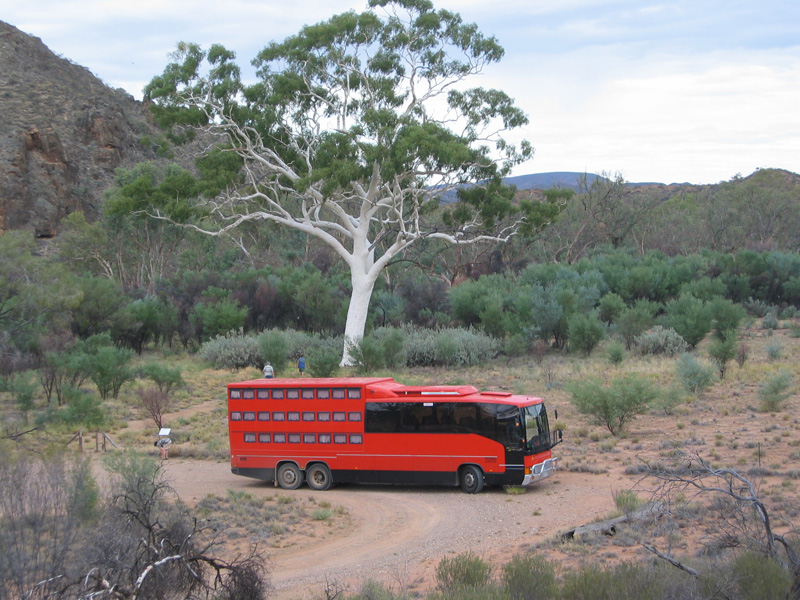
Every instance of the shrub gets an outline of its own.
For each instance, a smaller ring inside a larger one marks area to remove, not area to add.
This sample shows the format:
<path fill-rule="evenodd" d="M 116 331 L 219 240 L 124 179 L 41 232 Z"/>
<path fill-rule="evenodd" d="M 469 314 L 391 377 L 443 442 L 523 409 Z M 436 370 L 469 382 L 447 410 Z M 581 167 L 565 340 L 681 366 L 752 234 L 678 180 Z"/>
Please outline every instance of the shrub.
<path fill-rule="evenodd" d="M 717 297 L 712 300 L 708 305 L 710 313 L 712 317 L 712 327 L 715 337 L 720 340 L 725 340 L 733 336 L 737 336 L 739 325 L 745 315 L 745 310 L 740 306 L 725 298 Z"/>
<path fill-rule="evenodd" d="M 448 594 L 457 594 L 460 590 L 470 589 L 474 590 L 487 586 L 490 581 L 492 568 L 488 563 L 470 551 L 451 557 L 443 558 L 436 567 L 435 576 L 439 590 Z"/>
<path fill-rule="evenodd" d="M 679 357 L 676 363 L 676 376 L 683 387 L 689 392 L 695 395 L 700 394 L 712 385 L 716 380 L 716 376 L 713 367 L 701 364 L 694 355 L 687 353 Z"/>
<path fill-rule="evenodd" d="M 572 395 L 571 400 L 580 413 L 588 416 L 596 423 L 605 426 L 615 437 L 623 433 L 627 425 L 636 415 L 643 414 L 658 397 L 658 391 L 654 384 L 639 376 L 631 375 L 612 380 L 609 385 L 603 385 L 599 380 L 592 378 L 569 385 L 568 390 Z"/>
<path fill-rule="evenodd" d="M 684 294 L 677 299 L 667 303 L 666 308 L 667 315 L 666 320 L 668 326 L 672 328 L 692 347 L 696 346 L 708 333 L 711 328 L 711 312 L 709 306 L 699 299 L 690 294 Z"/>
<path fill-rule="evenodd" d="M 605 338 L 605 330 L 601 321 L 596 317 L 592 315 L 585 315 L 580 313 L 576 313 L 568 318 L 568 333 L 570 344 L 577 350 L 582 351 L 587 357 L 601 340 Z"/>
<path fill-rule="evenodd" d="M 598 305 L 599 317 L 602 321 L 609 324 L 617 320 L 618 316 L 626 309 L 626 305 L 622 297 L 617 294 L 612 292 L 605 295 L 601 298 Z"/>
<path fill-rule="evenodd" d="M 613 492 L 613 498 L 616 506 L 623 514 L 628 515 L 638 509 L 641 503 L 635 491 L 627 489 L 624 489 Z"/>
<path fill-rule="evenodd" d="M 762 328 L 768 330 L 774 330 L 779 329 L 780 324 L 775 312 L 771 311 L 763 316 L 762 323 Z"/>
<path fill-rule="evenodd" d="M 740 369 L 745 363 L 749 357 L 750 350 L 749 346 L 745 343 L 741 342 L 738 347 L 735 359 Z"/>
<path fill-rule="evenodd" d="M 624 360 L 625 356 L 625 351 L 624 347 L 621 343 L 617 342 L 612 342 L 608 347 L 607 351 L 609 360 L 612 364 L 617 365 L 621 364 Z"/>
<path fill-rule="evenodd" d="M 765 349 L 766 351 L 768 360 L 771 362 L 778 360 L 782 354 L 782 344 L 778 343 L 772 343 L 774 344 L 767 345 Z"/>
<path fill-rule="evenodd" d="M 312 377 L 331 377 L 335 375 L 338 370 L 342 355 L 342 350 L 340 345 L 334 340 L 325 340 L 324 342 L 314 345 L 309 351 L 307 357 L 307 370 Z"/>
<path fill-rule="evenodd" d="M 385 366 L 383 348 L 379 341 L 372 335 L 367 335 L 359 340 L 354 340 L 348 341 L 348 350 L 354 365 L 360 374 L 364 374 L 371 373 Z"/>
<path fill-rule="evenodd" d="M 251 367 L 260 368 L 262 362 L 257 339 L 252 336 L 245 336 L 241 330 L 218 336 L 202 345 L 198 354 L 215 368 L 220 369 L 238 370 Z"/>
<path fill-rule="evenodd" d="M 289 353 L 288 343 L 283 333 L 274 329 L 262 332 L 257 339 L 260 362 L 263 363 L 270 362 L 277 375 L 282 374 L 286 369 Z"/>
<path fill-rule="evenodd" d="M 736 356 L 736 337 L 729 337 L 726 339 L 717 339 L 708 347 L 708 352 L 718 369 L 720 379 L 724 379 L 725 374 L 728 362 Z"/>
<path fill-rule="evenodd" d="M 670 356 L 686 352 L 688 349 L 688 344 L 673 328 L 666 329 L 660 326 L 655 326 L 653 329 L 638 336 L 634 341 L 634 345 L 638 352 L 643 355 L 653 355 L 662 354 Z"/>
<path fill-rule="evenodd" d="M 554 567 L 544 557 L 533 555 L 516 555 L 507 563 L 503 567 L 501 578 L 502 584 L 510 600 L 545 600 L 557 597 L 558 589 Z"/>
<path fill-rule="evenodd" d="M 622 312 L 616 322 L 617 331 L 623 339 L 626 349 L 631 349 L 635 338 L 641 334 L 649 328 L 653 322 L 653 315 L 651 303 L 646 301 L 640 301 L 630 308 Z"/>
<path fill-rule="evenodd" d="M 776 412 L 780 410 L 783 403 L 791 394 L 789 390 L 793 380 L 792 375 L 787 371 L 783 370 L 771 377 L 768 381 L 761 385 L 758 391 L 758 396 L 761 402 L 760 408 L 764 412 Z"/>
<path fill-rule="evenodd" d="M 133 379 L 133 373 L 128 366 L 134 355 L 134 351 L 107 346 L 99 349 L 93 358 L 90 377 L 97 387 L 103 401 L 109 397 L 117 398 L 122 385 Z"/>

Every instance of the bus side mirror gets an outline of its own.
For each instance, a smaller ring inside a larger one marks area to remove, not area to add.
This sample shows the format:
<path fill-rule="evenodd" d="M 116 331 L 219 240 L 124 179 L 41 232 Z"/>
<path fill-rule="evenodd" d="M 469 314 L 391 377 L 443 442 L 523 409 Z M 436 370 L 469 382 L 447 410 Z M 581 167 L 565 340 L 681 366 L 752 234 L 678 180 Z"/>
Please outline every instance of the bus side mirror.
<path fill-rule="evenodd" d="M 557 421 L 558 419 L 558 410 L 556 409 L 554 409 L 554 416 Z"/>
<path fill-rule="evenodd" d="M 561 429 L 560 428 L 556 431 L 558 431 L 558 435 L 559 441 L 563 441 L 563 433 Z"/>

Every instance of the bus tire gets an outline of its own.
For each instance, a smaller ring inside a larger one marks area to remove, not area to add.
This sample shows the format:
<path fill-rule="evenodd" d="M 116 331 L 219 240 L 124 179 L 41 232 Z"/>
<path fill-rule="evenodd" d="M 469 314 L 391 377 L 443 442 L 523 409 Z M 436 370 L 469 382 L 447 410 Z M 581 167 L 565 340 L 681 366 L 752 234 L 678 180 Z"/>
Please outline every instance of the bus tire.
<path fill-rule="evenodd" d="M 307 468 L 306 473 L 306 483 L 312 490 L 323 491 L 329 489 L 332 484 L 332 477 L 330 469 L 323 463 L 317 463 Z"/>
<path fill-rule="evenodd" d="M 292 463 L 284 463 L 278 468 L 277 475 L 278 483 L 281 488 L 288 490 L 294 490 L 299 488 L 303 482 L 303 476 L 302 472 L 296 464 Z"/>
<path fill-rule="evenodd" d="M 459 480 L 461 489 L 466 493 L 475 494 L 481 492 L 484 486 L 484 476 L 482 470 L 476 466 L 472 465 L 467 465 L 461 468 Z"/>

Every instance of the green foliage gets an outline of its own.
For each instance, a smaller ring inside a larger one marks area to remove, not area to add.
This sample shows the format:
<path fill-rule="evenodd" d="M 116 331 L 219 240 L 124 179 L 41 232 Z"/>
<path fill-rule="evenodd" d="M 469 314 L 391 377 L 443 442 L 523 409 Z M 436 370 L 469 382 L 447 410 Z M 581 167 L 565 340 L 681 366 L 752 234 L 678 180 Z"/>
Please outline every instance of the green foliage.
<path fill-rule="evenodd" d="M 685 353 L 679 357 L 676 363 L 676 375 L 679 381 L 685 390 L 697 396 L 716 382 L 716 376 L 715 369 L 709 365 L 703 365 L 693 354 Z"/>
<path fill-rule="evenodd" d="M 234 331 L 242 329 L 247 315 L 247 309 L 240 304 L 238 300 L 233 298 L 230 292 L 216 288 L 209 288 L 203 294 L 203 301 L 196 305 L 190 319 L 196 327 L 198 340 L 203 341 L 216 336 L 222 336 Z"/>
<path fill-rule="evenodd" d="M 92 357 L 90 377 L 97 387 L 102 399 L 117 398 L 121 387 L 134 378 L 134 373 L 128 366 L 135 353 L 132 350 L 103 346 Z"/>
<path fill-rule="evenodd" d="M 515 556 L 503 566 L 501 577 L 502 586 L 510 600 L 546 600 L 558 598 L 558 586 L 554 566 L 540 555 L 521 554 Z"/>
<path fill-rule="evenodd" d="M 765 556 L 749 552 L 737 556 L 732 562 L 731 569 L 736 575 L 733 580 L 741 598 L 757 598 L 761 600 L 782 600 L 790 597 L 792 582 L 791 572 L 780 565 L 778 561 Z"/>
<path fill-rule="evenodd" d="M 624 563 L 604 569 L 593 565 L 584 567 L 577 571 L 570 571 L 564 575 L 560 598 L 562 600 L 659 600 L 676 596 L 668 587 L 678 577 L 672 572 L 668 572 L 642 564 Z"/>
<path fill-rule="evenodd" d="M 693 348 L 707 335 L 711 328 L 712 315 L 709 306 L 699 299 L 689 294 L 685 294 L 676 300 L 672 300 L 666 304 L 666 324 L 673 329 Z"/>
<path fill-rule="evenodd" d="M 91 430 L 96 430 L 107 424 L 108 418 L 100 400 L 94 395 L 72 387 L 68 387 L 64 390 L 66 402 L 66 406 L 59 410 L 54 416 L 55 420 L 70 426 L 81 426 Z"/>
<path fill-rule="evenodd" d="M 731 300 L 719 297 L 710 300 L 708 307 L 712 318 L 712 329 L 717 340 L 726 340 L 732 337 L 735 338 L 738 336 L 738 327 L 745 315 L 745 311 L 740 305 L 734 304 Z"/>
<path fill-rule="evenodd" d="M 569 384 L 567 388 L 572 395 L 571 400 L 580 413 L 586 415 L 598 424 L 606 427 L 616 437 L 625 432 L 628 423 L 638 415 L 644 413 L 658 397 L 658 391 L 655 385 L 641 376 L 629 375 L 624 377 L 611 380 L 609 384 L 604 385 L 600 380 L 593 378 Z"/>
<path fill-rule="evenodd" d="M 597 345 L 605 338 L 606 334 L 605 329 L 601 321 L 593 315 L 588 315 L 577 313 L 570 316 L 568 323 L 568 333 L 570 346 L 588 356 Z"/>
<path fill-rule="evenodd" d="M 632 307 L 622 311 L 615 323 L 617 331 L 624 341 L 626 349 L 630 350 L 634 344 L 634 340 L 651 326 L 654 320 L 655 307 L 653 303 L 646 300 L 640 300 Z"/>
<path fill-rule="evenodd" d="M 200 349 L 199 356 L 217 369 L 229 369 L 233 371 L 251 367 L 261 368 L 262 362 L 263 347 L 261 348 L 259 343 L 262 338 L 244 334 L 242 331 L 234 331 L 224 335 L 219 335 L 203 344 Z M 278 368 L 273 361 L 273 366 L 278 372 Z"/>
<path fill-rule="evenodd" d="M 600 300 L 598 306 L 599 316 L 602 321 L 608 324 L 616 321 L 620 314 L 627 308 L 624 299 L 619 295 L 613 292 L 611 292 L 604 295 Z"/>
<path fill-rule="evenodd" d="M 783 346 L 781 342 L 777 342 L 766 345 L 765 349 L 767 356 L 768 361 L 772 362 L 776 361 L 781 358 L 783 350 Z"/>
<path fill-rule="evenodd" d="M 285 335 L 281 332 L 275 329 L 262 332 L 258 337 L 257 341 L 260 354 L 261 363 L 270 362 L 275 370 L 277 376 L 285 371 L 289 355 L 289 348 Z"/>
<path fill-rule="evenodd" d="M 758 388 L 758 396 L 761 403 L 759 408 L 764 412 L 777 412 L 781 409 L 784 402 L 791 394 L 791 388 L 793 384 L 793 378 L 790 372 L 785 370 L 781 370 L 770 378 Z"/>
<path fill-rule="evenodd" d="M 777 316 L 775 312 L 771 311 L 764 315 L 762 322 L 762 328 L 768 330 L 774 330 L 779 329 L 780 323 Z"/>
<path fill-rule="evenodd" d="M 670 328 L 666 329 L 660 326 L 656 326 L 636 337 L 634 341 L 634 345 L 637 351 L 643 355 L 654 355 L 663 354 L 667 356 L 672 356 L 686 352 L 688 349 L 688 345 L 684 339 L 674 330 Z"/>
<path fill-rule="evenodd" d="M 468 590 L 476 590 L 487 586 L 490 582 L 492 571 L 491 565 L 472 552 L 467 552 L 451 557 L 443 558 L 436 567 L 435 576 L 437 584 L 437 589 L 444 593 L 457 596 L 461 592 Z"/>
<path fill-rule="evenodd" d="M 160 393 L 168 395 L 176 388 L 183 387 L 185 383 L 182 377 L 181 369 L 178 367 L 171 367 L 158 363 L 153 362 L 145 364 L 140 370 L 139 373 L 141 377 L 151 380 L 156 386 Z"/>
<path fill-rule="evenodd" d="M 710 345 L 708 349 L 709 355 L 717 366 L 720 379 L 724 379 L 727 368 L 727 364 L 737 355 L 737 339 L 735 335 L 729 334 L 727 338 L 723 339 L 715 339 Z"/>
<path fill-rule="evenodd" d="M 341 359 L 341 344 L 331 340 L 324 340 L 311 348 L 307 354 L 307 369 L 310 376 L 315 377 L 331 377 L 335 376 L 338 370 Z"/>
<path fill-rule="evenodd" d="M 35 396 L 36 385 L 30 373 L 16 373 L 9 381 L 6 387 L 6 391 L 10 392 L 16 403 L 20 411 L 24 414 L 27 422 L 28 413 L 36 407 L 34 402 Z"/>
<path fill-rule="evenodd" d="M 625 350 L 624 345 L 618 342 L 611 342 L 607 348 L 607 354 L 609 362 L 615 365 L 619 365 L 624 361 L 625 357 Z"/>
<path fill-rule="evenodd" d="M 614 491 L 613 493 L 613 497 L 615 505 L 624 515 L 629 515 L 641 506 L 641 502 L 637 494 L 634 490 L 626 489 Z"/>
<path fill-rule="evenodd" d="M 367 335 L 359 340 L 348 341 L 348 351 L 353 360 L 355 367 L 360 374 L 370 374 L 385 366 L 384 351 L 383 347 L 379 340 L 371 335 Z"/>

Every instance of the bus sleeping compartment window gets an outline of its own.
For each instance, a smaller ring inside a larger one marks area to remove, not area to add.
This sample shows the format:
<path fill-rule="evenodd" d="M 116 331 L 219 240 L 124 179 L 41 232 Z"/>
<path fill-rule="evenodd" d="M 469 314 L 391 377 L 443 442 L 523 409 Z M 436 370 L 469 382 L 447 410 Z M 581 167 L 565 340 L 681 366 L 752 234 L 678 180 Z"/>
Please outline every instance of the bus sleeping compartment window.
<path fill-rule="evenodd" d="M 254 399 L 255 395 L 253 389 L 244 389 L 243 392 L 243 398 L 246 399 Z"/>
<path fill-rule="evenodd" d="M 302 398 L 305 399 L 314 399 L 314 389 L 310 388 L 306 388 L 308 389 L 303 389 L 301 390 Z"/>
<path fill-rule="evenodd" d="M 258 412 L 258 420 L 261 421 L 269 421 L 270 419 L 270 413 L 268 412 Z"/>
<path fill-rule="evenodd" d="M 287 420 L 290 421 L 300 421 L 300 413 L 295 411 L 291 411 L 293 412 L 288 412 L 287 416 Z"/>
<path fill-rule="evenodd" d="M 350 437 L 350 443 L 353 444 L 361 444 L 362 442 L 362 435 L 360 434 L 351 434 Z"/>
<path fill-rule="evenodd" d="M 343 412 L 334 412 L 333 415 L 333 421 L 336 422 L 344 422 L 345 420 L 345 413 Z"/>
<path fill-rule="evenodd" d="M 233 399 L 240 399 L 241 397 L 241 390 L 239 389 L 231 389 L 230 392 L 230 398 Z"/>
<path fill-rule="evenodd" d="M 332 392 L 332 398 L 335 399 L 344 399 L 345 397 L 345 390 L 343 389 L 333 389 Z"/>
<path fill-rule="evenodd" d="M 331 420 L 330 412 L 324 411 L 326 412 L 319 412 L 317 416 L 318 420 L 319 421 L 323 422 L 327 422 Z"/>
<path fill-rule="evenodd" d="M 330 390 L 328 389 L 318 389 L 317 392 L 317 398 L 320 399 L 329 399 L 330 397 Z"/>
<path fill-rule="evenodd" d="M 360 399 L 361 397 L 361 392 L 360 388 L 349 388 L 347 391 L 347 395 L 349 399 Z"/>
<path fill-rule="evenodd" d="M 255 443 L 256 441 L 256 434 L 254 433 L 245 433 L 244 436 L 244 442 L 247 443 Z"/>
<path fill-rule="evenodd" d="M 312 422 L 315 420 L 315 413 L 312 411 L 305 411 L 307 412 L 303 412 L 303 421 L 307 421 Z"/>
<path fill-rule="evenodd" d="M 264 443 L 270 443 L 271 441 L 271 434 L 267 433 L 259 433 L 259 442 Z"/>
<path fill-rule="evenodd" d="M 303 438 L 304 443 L 308 444 L 312 444 L 316 443 L 316 435 L 314 434 L 305 434 L 304 433 Z"/>
<path fill-rule="evenodd" d="M 233 421 L 240 421 L 242 420 L 242 416 L 241 412 L 235 411 L 230 413 L 230 420 Z"/>
<path fill-rule="evenodd" d="M 282 433 L 275 433 L 273 437 L 273 442 L 276 443 L 285 443 L 286 439 L 286 435 Z"/>
<path fill-rule="evenodd" d="M 273 389 L 272 392 L 272 398 L 275 399 L 283 399 L 284 397 L 284 390 L 282 389 Z"/>
<path fill-rule="evenodd" d="M 270 390 L 268 389 L 258 389 L 257 392 L 257 398 L 260 399 L 269 399 L 269 394 Z"/>
<path fill-rule="evenodd" d="M 288 441 L 289 439 L 289 443 L 295 443 L 299 444 L 301 441 L 301 436 L 298 432 L 293 434 L 289 434 Z"/>
<path fill-rule="evenodd" d="M 347 441 L 347 436 L 344 434 L 334 434 L 334 443 L 337 444 L 345 444 Z"/>
<path fill-rule="evenodd" d="M 246 421 L 255 421 L 255 412 L 247 411 L 243 413 L 243 420 Z"/>
<path fill-rule="evenodd" d="M 285 413 L 283 412 L 273 412 L 272 417 L 273 421 L 284 421 L 285 419 Z"/>
<path fill-rule="evenodd" d="M 359 412 L 349 412 L 348 415 L 348 420 L 352 422 L 360 422 L 362 419 L 362 414 Z"/>
<path fill-rule="evenodd" d="M 330 444 L 331 442 L 331 435 L 329 434 L 320 434 L 319 436 L 319 440 L 318 440 L 320 444 Z"/>
<path fill-rule="evenodd" d="M 299 399 L 300 395 L 299 394 L 299 389 L 289 389 L 286 391 L 286 395 L 287 399 Z"/>

